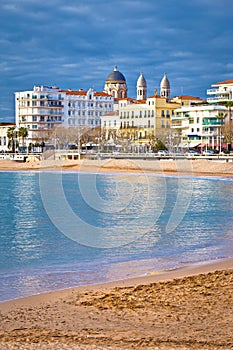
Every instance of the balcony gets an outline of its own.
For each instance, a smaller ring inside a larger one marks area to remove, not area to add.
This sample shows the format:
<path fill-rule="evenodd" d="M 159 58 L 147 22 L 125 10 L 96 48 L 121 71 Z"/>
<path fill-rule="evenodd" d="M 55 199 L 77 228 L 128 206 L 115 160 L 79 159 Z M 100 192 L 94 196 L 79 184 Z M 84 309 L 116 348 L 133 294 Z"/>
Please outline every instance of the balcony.
<path fill-rule="evenodd" d="M 216 94 L 220 93 L 219 92 L 219 89 L 215 88 L 213 89 L 207 89 L 207 95 Z"/>
<path fill-rule="evenodd" d="M 230 101 L 232 100 L 229 94 L 224 95 L 218 96 L 207 98 L 207 102 L 209 103 L 213 103 L 226 101 Z"/>
<path fill-rule="evenodd" d="M 224 124 L 222 120 L 209 120 L 205 121 L 205 119 L 202 123 L 203 126 L 222 126 Z"/>
<path fill-rule="evenodd" d="M 182 123 L 182 121 L 180 120 L 172 120 L 172 124 L 171 127 L 174 128 L 183 128 Z"/>

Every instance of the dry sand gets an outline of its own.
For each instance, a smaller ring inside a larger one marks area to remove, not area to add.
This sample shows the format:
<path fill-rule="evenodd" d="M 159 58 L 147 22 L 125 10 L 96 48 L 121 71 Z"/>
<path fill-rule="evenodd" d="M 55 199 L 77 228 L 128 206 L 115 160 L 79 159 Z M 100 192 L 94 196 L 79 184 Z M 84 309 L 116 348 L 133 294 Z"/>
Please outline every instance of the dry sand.
<path fill-rule="evenodd" d="M 151 160 L 123 159 L 92 160 L 84 159 L 82 160 L 55 161 L 53 160 L 37 161 L 37 160 L 25 163 L 16 162 L 11 160 L 0 160 L 0 170 L 6 171 L 11 170 L 59 170 L 81 171 L 88 172 L 88 171 L 95 172 L 130 172 L 170 174 L 183 174 L 196 175 L 219 176 L 233 176 L 233 162 L 202 159 L 198 160 L 187 159 L 183 160 Z"/>
<path fill-rule="evenodd" d="M 233 302 L 232 298 L 233 278 L 233 259 L 214 264 L 204 265 L 163 273 L 156 272 L 150 276 L 102 285 L 76 288 L 39 295 L 8 302 L 0 303 L 0 349 L 84 349 L 118 349 L 164 349 L 168 350 L 177 349 L 181 350 L 192 349 L 226 350 L 233 349 Z M 64 164 L 62 169 L 89 171 L 127 171 L 167 173 L 177 174 L 177 162 L 171 161 L 112 161 L 92 161 L 74 162 L 70 161 Z M 189 165 L 178 163 L 179 172 L 187 174 L 233 176 L 233 163 L 220 163 L 206 160 L 194 161 L 189 160 Z M 32 163 L 17 163 L 10 161 L 0 161 L 0 170 L 58 169 L 59 164 L 52 164 L 36 162 Z"/>
<path fill-rule="evenodd" d="M 233 348 L 233 302 L 232 298 L 233 278 L 233 259 L 208 265 L 204 265 L 151 275 L 146 277 L 87 287 L 81 287 L 34 296 L 0 304 L 0 349 L 165 349 L 169 350 L 176 349 L 224 349 L 228 350 Z"/>

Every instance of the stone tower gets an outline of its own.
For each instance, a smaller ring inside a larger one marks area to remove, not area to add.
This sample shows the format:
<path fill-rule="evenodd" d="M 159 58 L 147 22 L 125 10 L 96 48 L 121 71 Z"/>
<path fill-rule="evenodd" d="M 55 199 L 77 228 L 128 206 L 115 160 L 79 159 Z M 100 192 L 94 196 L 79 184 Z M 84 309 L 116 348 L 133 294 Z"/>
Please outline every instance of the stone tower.
<path fill-rule="evenodd" d="M 145 100 L 147 97 L 147 84 L 145 78 L 142 73 L 141 73 L 137 81 L 137 100 Z"/>
<path fill-rule="evenodd" d="M 160 95 L 161 97 L 170 98 L 170 83 L 166 75 L 166 73 L 164 73 L 164 76 L 160 84 Z"/>

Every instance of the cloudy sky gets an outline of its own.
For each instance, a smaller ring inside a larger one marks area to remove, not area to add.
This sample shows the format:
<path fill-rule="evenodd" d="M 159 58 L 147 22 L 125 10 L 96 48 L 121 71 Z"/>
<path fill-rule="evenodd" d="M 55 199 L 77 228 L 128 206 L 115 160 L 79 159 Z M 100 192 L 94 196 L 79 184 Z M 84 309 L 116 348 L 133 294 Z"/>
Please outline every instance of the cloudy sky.
<path fill-rule="evenodd" d="M 233 78 L 233 27 L 232 23 L 233 13 L 233 4 L 232 0 L 129 0 L 49 0 L 45 1 L 31 0 L 0 0 L 0 121 L 14 121 L 14 91 L 32 90 L 34 85 L 56 85 L 62 89 L 70 88 L 74 89 L 94 87 L 97 91 L 102 91 L 106 77 L 112 71 L 115 64 L 125 76 L 128 84 L 128 95 L 134 98 L 136 94 L 136 82 L 141 70 L 147 81 L 149 96 L 158 88 L 165 71 L 170 81 L 172 96 L 182 94 L 206 97 L 206 91 L 213 83 Z"/>

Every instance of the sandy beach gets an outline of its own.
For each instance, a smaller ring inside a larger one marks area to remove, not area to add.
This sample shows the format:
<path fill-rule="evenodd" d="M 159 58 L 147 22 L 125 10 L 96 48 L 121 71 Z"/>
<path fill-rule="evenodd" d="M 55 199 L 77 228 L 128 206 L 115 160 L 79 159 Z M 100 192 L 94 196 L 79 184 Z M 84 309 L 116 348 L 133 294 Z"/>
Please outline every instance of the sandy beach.
<path fill-rule="evenodd" d="M 190 159 L 180 160 L 165 159 L 157 160 L 119 159 L 93 160 L 86 159 L 61 161 L 55 160 L 47 160 L 39 161 L 35 159 L 35 160 L 23 163 L 10 160 L 0 160 L 0 170 L 5 171 L 16 170 L 49 170 L 47 169 L 56 170 L 62 170 L 92 172 L 130 172 L 168 174 L 185 174 L 192 175 L 215 176 L 233 176 L 233 162 L 203 159 L 194 160 Z"/>
<path fill-rule="evenodd" d="M 213 350 L 218 349 L 228 350 L 233 348 L 233 302 L 232 298 L 233 278 L 233 259 L 213 263 L 197 265 L 171 271 L 155 271 L 148 276 L 99 285 L 73 288 L 0 303 L 0 349 L 115 349 L 164 349 L 168 350 L 205 349 Z M 68 161 L 62 164 L 62 170 L 107 172 L 120 171 L 151 173 L 202 175 L 215 176 L 233 176 L 233 163 L 219 162 L 204 160 L 189 160 L 189 165 L 172 161 L 131 161 L 127 160 L 91 161 Z M 55 169 L 60 168 L 60 164 L 43 162 L 19 163 L 8 161 L 0 161 L 0 167 L 1 171 Z"/>
<path fill-rule="evenodd" d="M 229 349 L 233 348 L 233 303 L 232 299 L 233 277 L 233 260 L 228 260 L 215 263 L 185 268 L 168 272 L 155 273 L 145 277 L 86 287 L 80 287 L 33 296 L 0 304 L 0 349 L 168 349 Z"/>

